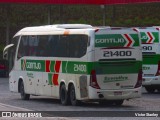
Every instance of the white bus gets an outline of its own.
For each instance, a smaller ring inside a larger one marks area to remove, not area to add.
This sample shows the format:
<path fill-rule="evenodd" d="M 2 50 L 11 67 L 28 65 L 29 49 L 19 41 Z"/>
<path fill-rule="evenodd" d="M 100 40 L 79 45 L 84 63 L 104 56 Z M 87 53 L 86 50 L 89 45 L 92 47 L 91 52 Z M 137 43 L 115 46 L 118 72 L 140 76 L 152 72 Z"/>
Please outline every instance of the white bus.
<path fill-rule="evenodd" d="M 10 91 L 19 92 L 23 100 L 28 100 L 31 95 L 39 95 L 50 96 L 60 100 L 63 105 L 71 104 L 76 106 L 81 101 L 97 101 L 100 103 L 107 103 L 117 105 L 122 105 L 124 100 L 129 99 L 136 98 L 141 96 L 142 74 L 142 58 L 141 43 L 139 37 L 138 31 L 132 29 L 112 28 L 96 28 L 89 25 L 79 24 L 62 24 L 60 25 L 54 25 L 34 27 L 28 27 L 21 30 L 13 37 L 12 44 L 8 45 L 4 50 L 4 55 L 8 52 L 10 66 L 9 81 L 9 85 Z"/>
<path fill-rule="evenodd" d="M 159 40 L 160 35 L 160 31 L 158 27 L 148 27 L 144 28 L 139 28 L 142 44 L 143 64 L 143 80 L 142 84 L 145 88 L 148 93 L 152 93 L 156 90 L 160 91 L 160 38 Z"/>

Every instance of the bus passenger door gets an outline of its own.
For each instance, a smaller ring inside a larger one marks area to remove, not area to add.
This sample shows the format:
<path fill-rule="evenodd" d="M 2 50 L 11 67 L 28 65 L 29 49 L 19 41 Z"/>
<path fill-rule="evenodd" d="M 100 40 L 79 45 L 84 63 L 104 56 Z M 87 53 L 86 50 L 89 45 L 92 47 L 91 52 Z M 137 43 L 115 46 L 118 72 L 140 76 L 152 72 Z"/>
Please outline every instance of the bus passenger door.
<path fill-rule="evenodd" d="M 15 56 L 14 51 L 14 47 L 11 47 L 8 51 L 9 60 L 8 58 L 9 65 L 9 87 L 10 91 L 14 91 L 14 78 L 15 80 L 14 75 L 14 69 L 13 71 L 14 63 L 14 56 L 15 58 L 14 54 Z"/>
<path fill-rule="evenodd" d="M 35 74 L 32 72 L 28 71 L 24 74 L 26 74 L 26 78 L 24 82 L 24 83 L 26 87 L 25 91 L 26 90 L 25 92 L 31 94 L 35 94 Z"/>
<path fill-rule="evenodd" d="M 11 47 L 9 48 L 8 49 L 8 56 L 9 70 L 9 85 L 10 91 L 14 91 L 17 92 L 18 91 L 18 87 L 17 84 L 15 84 L 17 80 L 16 77 L 18 75 L 15 74 L 16 68 L 15 70 L 16 64 L 15 66 L 16 60 L 16 54 L 17 46 L 19 38 L 20 37 L 17 37 L 13 38 Z"/>

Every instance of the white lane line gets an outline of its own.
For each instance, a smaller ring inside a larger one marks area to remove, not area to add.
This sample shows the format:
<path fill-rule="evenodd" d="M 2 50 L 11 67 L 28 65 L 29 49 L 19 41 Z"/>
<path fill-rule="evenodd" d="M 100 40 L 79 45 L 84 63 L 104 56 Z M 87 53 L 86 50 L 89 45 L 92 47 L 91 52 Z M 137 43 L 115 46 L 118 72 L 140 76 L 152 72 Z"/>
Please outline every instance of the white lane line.
<path fill-rule="evenodd" d="M 6 104 L 0 103 L 0 106 L 11 108 L 14 108 L 19 110 L 30 111 L 35 111 L 33 110 L 32 110 L 24 108 L 14 106 Z"/>

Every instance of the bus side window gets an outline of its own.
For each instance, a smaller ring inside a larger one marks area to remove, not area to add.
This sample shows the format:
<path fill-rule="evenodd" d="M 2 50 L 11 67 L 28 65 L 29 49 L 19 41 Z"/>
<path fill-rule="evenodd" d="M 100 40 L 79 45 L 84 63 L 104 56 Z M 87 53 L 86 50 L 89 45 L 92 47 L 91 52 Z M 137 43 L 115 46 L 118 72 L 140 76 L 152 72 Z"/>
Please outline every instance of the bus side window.
<path fill-rule="evenodd" d="M 79 43 L 79 47 L 78 52 L 79 50 L 79 56 L 77 57 L 81 57 L 86 54 L 87 48 L 88 44 L 87 46 L 89 39 L 88 41 L 88 36 L 81 36 L 78 38 L 80 38 L 78 42 Z"/>
<path fill-rule="evenodd" d="M 54 44 L 55 46 L 54 41 L 56 39 L 55 35 L 53 36 L 54 35 L 50 35 L 49 37 L 48 35 L 48 40 L 46 41 L 45 52 L 44 51 L 45 55 L 45 56 L 50 57 L 52 56 L 53 58 L 55 55 L 54 53 L 55 49 L 54 51 L 55 47 Z"/>
<path fill-rule="evenodd" d="M 78 37 L 74 35 L 71 35 L 69 41 L 68 40 L 69 44 L 68 48 L 69 50 L 69 57 L 73 57 L 73 58 L 78 56 L 78 52 L 79 46 L 78 41 Z"/>
<path fill-rule="evenodd" d="M 28 56 L 36 56 L 38 51 L 39 40 L 39 36 L 29 36 L 29 44 L 28 48 L 29 46 L 28 52 Z"/>
<path fill-rule="evenodd" d="M 50 46 L 47 46 L 48 36 L 46 35 L 40 35 L 42 36 L 37 36 L 39 37 L 39 41 L 37 50 L 37 54 L 36 55 L 40 57 L 46 56 L 46 49 Z"/>
<path fill-rule="evenodd" d="M 69 53 L 69 57 L 75 58 L 79 58 L 85 55 L 87 49 L 88 37 L 89 36 L 84 35 L 86 36 L 82 35 L 71 35 L 69 41 L 69 47 L 68 45 Z"/>
<path fill-rule="evenodd" d="M 52 44 L 53 42 L 52 47 L 53 45 L 52 49 L 53 48 L 51 52 L 52 57 L 58 57 L 59 56 L 59 52 L 60 40 L 60 36 L 58 35 L 54 35 L 54 39 L 53 37 L 52 42 L 53 40 Z"/>
<path fill-rule="evenodd" d="M 64 37 L 57 35 L 52 35 L 54 36 L 50 36 L 48 39 L 48 43 L 46 44 L 49 46 L 45 47 L 48 49 L 45 51 L 48 51 L 48 54 L 46 55 L 53 57 L 62 57 L 66 56 L 65 50 L 66 52 L 65 48 L 66 44 L 65 41 L 66 40 L 62 38 Z"/>

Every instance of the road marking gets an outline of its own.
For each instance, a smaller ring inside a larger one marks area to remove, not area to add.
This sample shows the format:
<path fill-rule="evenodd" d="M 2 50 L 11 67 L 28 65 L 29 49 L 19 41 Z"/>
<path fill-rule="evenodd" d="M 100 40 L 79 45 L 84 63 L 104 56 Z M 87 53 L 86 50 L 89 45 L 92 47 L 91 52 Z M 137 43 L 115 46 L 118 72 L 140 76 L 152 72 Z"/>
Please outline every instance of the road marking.
<path fill-rule="evenodd" d="M 4 107 L 8 107 L 8 109 L 9 111 L 9 108 L 13 108 L 26 111 L 35 111 L 33 110 L 32 110 L 24 108 L 14 106 L 6 104 L 0 103 L 0 106 Z M 0 111 L 2 111 L 1 109 Z"/>

